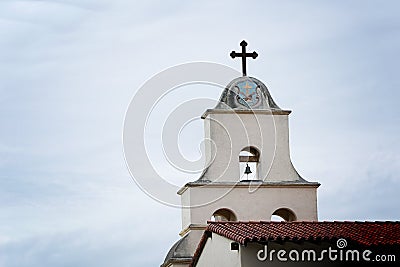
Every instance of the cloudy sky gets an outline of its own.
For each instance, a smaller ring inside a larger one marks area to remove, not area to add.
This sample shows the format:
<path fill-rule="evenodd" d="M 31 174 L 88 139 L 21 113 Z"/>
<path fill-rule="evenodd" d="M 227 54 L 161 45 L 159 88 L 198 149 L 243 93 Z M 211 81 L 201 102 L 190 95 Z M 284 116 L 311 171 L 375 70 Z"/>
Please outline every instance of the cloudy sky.
<path fill-rule="evenodd" d="M 319 220 L 400 220 L 399 208 L 400 170 L 399 141 L 400 119 L 398 106 L 400 81 L 400 4 L 396 1 L 176 1 L 89 0 L 0 0 L 0 266 L 6 267 L 159 266 L 180 231 L 180 210 L 157 203 L 141 191 L 132 180 L 125 165 L 122 142 L 122 129 L 125 112 L 134 94 L 145 81 L 165 68 L 185 62 L 200 61 L 217 62 L 240 70 L 240 62 L 228 56 L 243 38 L 249 42 L 249 49 L 259 52 L 259 59 L 249 62 L 248 73 L 266 83 L 279 106 L 294 111 L 290 116 L 291 155 L 294 165 L 304 178 L 322 183 L 319 192 Z M 189 87 L 176 99 L 183 101 L 201 97 L 218 98 L 220 91 Z M 201 134 L 193 134 L 192 139 L 183 136 L 180 145 L 188 157 L 197 157 Z M 168 162 L 158 161 L 156 168 L 164 171 L 165 176 L 176 174 L 168 169 Z M 185 134 L 200 133 L 201 123 L 194 123 Z M 182 185 L 191 179 L 181 179 Z"/>

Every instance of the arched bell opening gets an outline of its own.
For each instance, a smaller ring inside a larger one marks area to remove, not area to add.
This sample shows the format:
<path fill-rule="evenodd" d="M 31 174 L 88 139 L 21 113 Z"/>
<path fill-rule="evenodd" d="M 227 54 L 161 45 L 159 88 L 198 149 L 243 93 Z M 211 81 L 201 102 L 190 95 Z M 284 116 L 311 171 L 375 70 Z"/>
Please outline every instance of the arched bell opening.
<path fill-rule="evenodd" d="M 240 179 L 241 181 L 250 180 L 259 180 L 259 170 L 258 172 L 259 164 L 260 153 L 257 148 L 250 146 L 243 149 L 242 149 L 239 155 L 239 159 Z"/>
<path fill-rule="evenodd" d="M 212 218 L 211 216 L 211 221 L 237 221 L 237 218 L 235 214 L 231 210 L 224 208 L 220 209 L 219 209 L 213 213 Z"/>
<path fill-rule="evenodd" d="M 281 209 L 277 209 L 271 216 L 271 221 L 283 221 L 290 222 L 298 220 L 294 212 L 291 210 L 287 208 L 279 208 Z"/>

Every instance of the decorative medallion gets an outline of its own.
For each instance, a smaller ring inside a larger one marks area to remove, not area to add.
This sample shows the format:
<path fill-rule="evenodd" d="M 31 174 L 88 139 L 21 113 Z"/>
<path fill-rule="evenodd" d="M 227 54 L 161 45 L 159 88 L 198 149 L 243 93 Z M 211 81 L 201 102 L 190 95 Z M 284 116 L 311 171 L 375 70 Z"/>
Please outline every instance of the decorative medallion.
<path fill-rule="evenodd" d="M 254 107 L 260 104 L 260 97 L 257 91 L 257 89 L 258 85 L 255 83 L 251 81 L 247 80 L 247 81 L 240 82 L 237 84 L 237 88 L 239 89 L 238 93 L 236 97 L 236 101 L 240 104 L 247 107 Z"/>

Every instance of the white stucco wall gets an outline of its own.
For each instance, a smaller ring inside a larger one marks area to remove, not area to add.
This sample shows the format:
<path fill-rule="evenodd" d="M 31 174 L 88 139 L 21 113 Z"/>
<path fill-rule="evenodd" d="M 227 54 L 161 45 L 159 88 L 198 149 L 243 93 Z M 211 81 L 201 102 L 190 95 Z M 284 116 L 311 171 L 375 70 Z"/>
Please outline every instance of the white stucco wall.
<path fill-rule="evenodd" d="M 205 137 L 210 139 L 215 145 L 206 145 L 206 159 L 210 160 L 215 156 L 214 160 L 208 169 L 206 179 L 213 181 L 238 181 L 241 175 L 239 171 L 239 154 L 242 149 L 249 146 L 254 146 L 260 151 L 259 174 L 259 178 L 268 181 L 291 181 L 298 180 L 299 176 L 292 164 L 290 159 L 289 146 L 288 112 L 275 115 L 267 112 L 247 113 L 236 113 L 232 111 L 226 111 L 223 113 L 209 113 L 205 120 Z"/>
<path fill-rule="evenodd" d="M 281 243 L 273 242 L 269 242 L 264 244 L 253 242 L 249 242 L 244 246 L 239 244 L 239 251 L 230 251 L 230 244 L 234 241 L 214 233 L 212 239 L 208 239 L 200 256 L 196 267 L 215 266 L 219 266 L 226 267 L 230 266 L 253 267 L 258 267 L 269 266 L 273 267 L 288 266 L 316 266 L 327 265 L 331 266 L 336 265 L 325 256 L 324 261 L 313 260 L 313 254 L 303 254 L 303 251 L 314 251 L 316 259 L 321 256 L 321 250 L 326 250 L 330 247 L 336 248 L 334 243 L 325 241 L 316 243 L 307 241 L 299 243 L 291 242 L 285 242 Z M 295 255 L 294 253 L 291 260 L 289 256 L 290 250 L 294 250 L 298 252 L 298 260 L 292 260 Z M 286 252 L 280 256 L 286 259 L 286 261 L 280 261 L 277 256 L 278 251 L 283 250 Z M 260 250 L 261 250 L 260 260 L 257 256 Z M 267 251 L 267 257 L 262 259 L 265 255 L 265 251 Z M 339 261 L 337 265 L 341 265 Z"/>
<path fill-rule="evenodd" d="M 192 224 L 204 226 L 216 210 L 223 208 L 231 210 L 239 221 L 258 220 L 269 221 L 273 212 L 281 208 L 286 208 L 292 211 L 299 220 L 317 221 L 317 183 L 311 184 L 302 181 L 292 164 L 290 159 L 289 142 L 288 111 L 276 111 L 272 113 L 264 110 L 253 113 L 247 111 L 217 110 L 208 110 L 205 116 L 205 137 L 212 141 L 206 143 L 206 159 L 214 158 L 202 179 L 211 181 L 211 185 L 201 186 L 189 186 L 180 192 L 182 199 L 182 206 L 192 208 L 183 208 L 182 215 L 182 224 L 183 230 Z M 240 180 L 239 163 L 239 155 L 243 148 L 252 146 L 258 149 L 260 153 L 260 157 L 258 166 L 259 176 L 265 183 L 255 190 L 245 182 L 237 184 Z"/>
<path fill-rule="evenodd" d="M 240 252 L 236 250 L 231 250 L 231 245 L 230 245 L 232 241 L 216 234 L 212 234 L 212 238 L 208 238 L 200 257 L 195 267 L 241 267 L 240 260 Z"/>
<path fill-rule="evenodd" d="M 280 208 L 287 208 L 294 212 L 298 221 L 317 221 L 317 184 L 303 186 L 299 185 L 295 186 L 263 185 L 254 192 L 249 192 L 250 188 L 246 185 L 237 185 L 235 186 L 226 184 L 224 185 L 214 185 L 199 187 L 188 187 L 182 194 L 183 205 L 190 205 L 193 207 L 184 212 L 190 216 L 183 217 L 183 229 L 187 227 L 191 224 L 205 224 L 216 210 L 226 208 L 233 211 L 239 221 L 247 221 L 251 220 L 258 221 L 269 221 L 273 212 Z M 201 203 L 208 203 L 205 205 L 198 205 Z M 184 200 L 191 200 L 185 203 Z M 185 196 L 190 194 L 190 197 Z"/>

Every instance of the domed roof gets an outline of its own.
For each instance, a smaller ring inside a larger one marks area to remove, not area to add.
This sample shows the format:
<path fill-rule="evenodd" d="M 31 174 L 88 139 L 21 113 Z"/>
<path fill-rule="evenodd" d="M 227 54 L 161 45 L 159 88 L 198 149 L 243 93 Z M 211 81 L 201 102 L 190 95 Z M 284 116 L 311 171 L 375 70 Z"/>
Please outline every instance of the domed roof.
<path fill-rule="evenodd" d="M 219 102 L 215 108 L 216 109 L 250 109 L 273 110 L 281 110 L 279 106 L 273 100 L 266 85 L 256 78 L 247 76 L 243 76 L 235 79 L 230 82 L 226 87 L 221 96 Z"/>
<path fill-rule="evenodd" d="M 197 244 L 195 243 L 191 244 L 189 241 L 190 237 L 191 236 L 193 232 L 189 232 L 189 233 L 177 241 L 171 248 L 167 254 L 161 267 L 168 266 L 170 266 L 174 261 L 175 263 L 191 261 L 192 258 Z"/>

